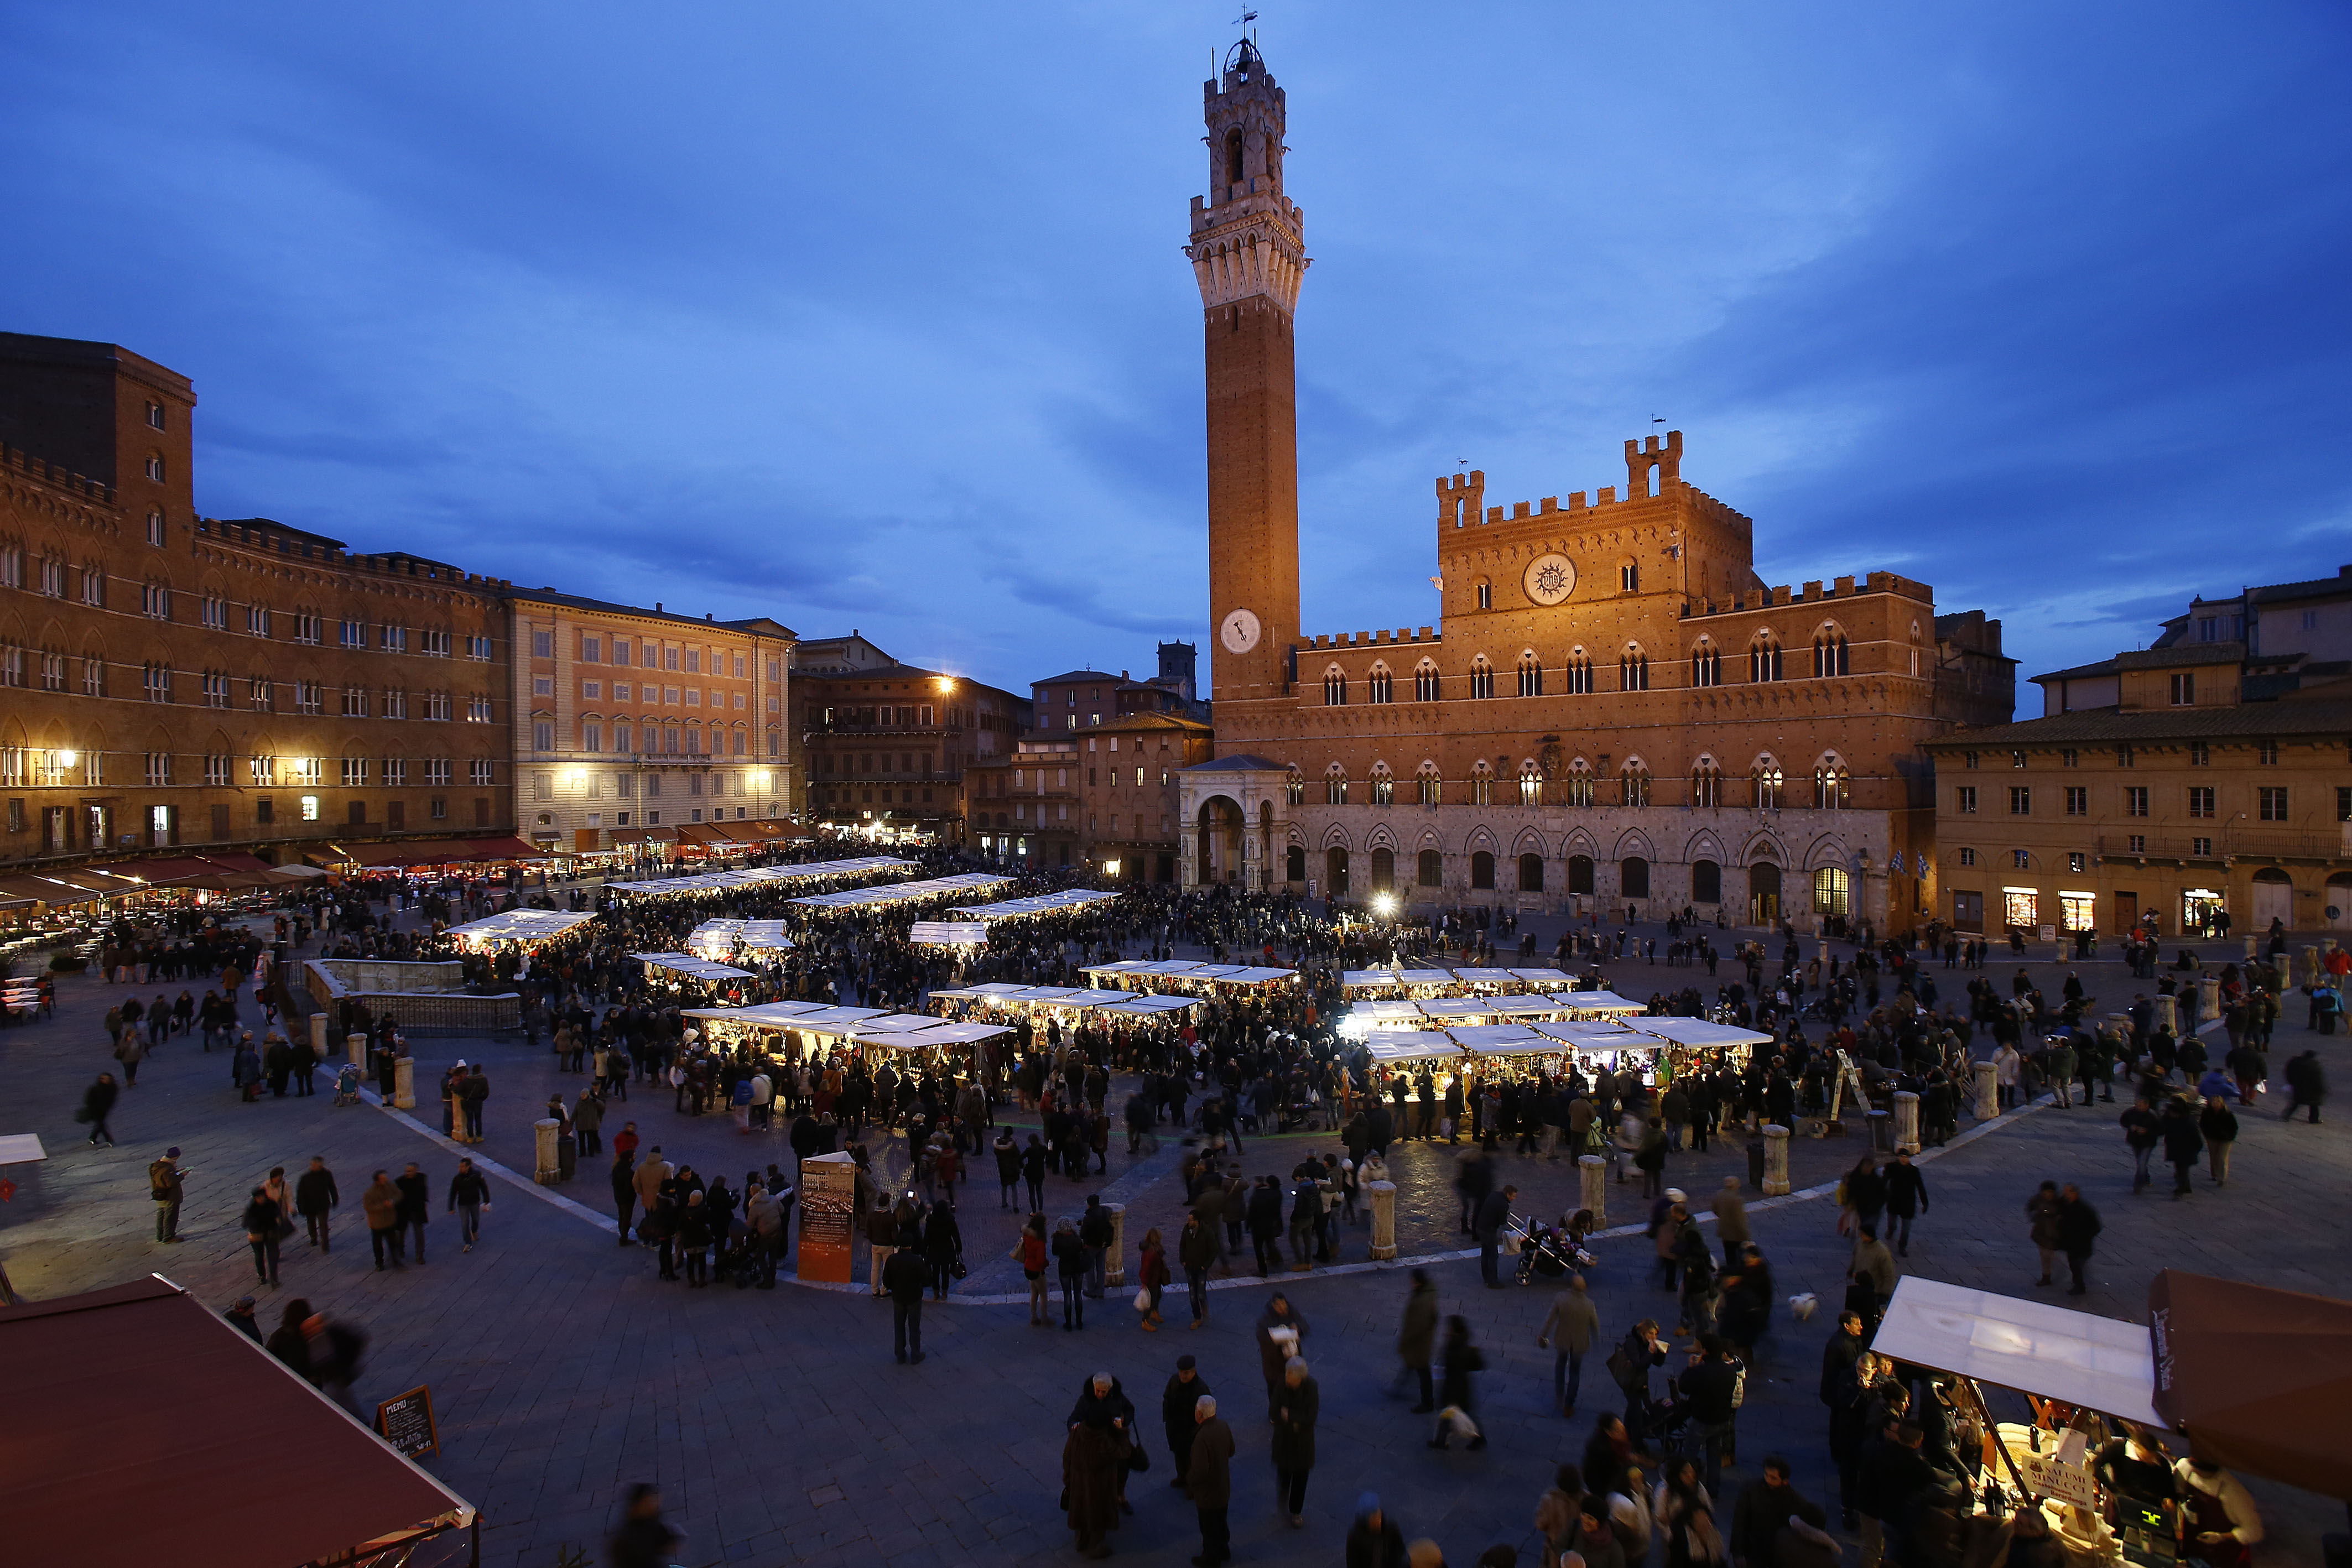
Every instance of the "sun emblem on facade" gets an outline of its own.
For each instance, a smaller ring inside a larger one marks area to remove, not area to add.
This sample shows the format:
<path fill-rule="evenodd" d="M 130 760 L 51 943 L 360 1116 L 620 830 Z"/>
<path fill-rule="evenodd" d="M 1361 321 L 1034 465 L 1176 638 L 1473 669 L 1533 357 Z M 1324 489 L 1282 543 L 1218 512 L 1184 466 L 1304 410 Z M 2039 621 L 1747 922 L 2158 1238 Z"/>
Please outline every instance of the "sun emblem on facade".
<path fill-rule="evenodd" d="M 1556 605 L 1568 598 L 1577 582 L 1574 565 L 1564 556 L 1553 552 L 1538 558 L 1528 565 L 1523 578 L 1523 585 L 1528 599 L 1538 605 Z"/>

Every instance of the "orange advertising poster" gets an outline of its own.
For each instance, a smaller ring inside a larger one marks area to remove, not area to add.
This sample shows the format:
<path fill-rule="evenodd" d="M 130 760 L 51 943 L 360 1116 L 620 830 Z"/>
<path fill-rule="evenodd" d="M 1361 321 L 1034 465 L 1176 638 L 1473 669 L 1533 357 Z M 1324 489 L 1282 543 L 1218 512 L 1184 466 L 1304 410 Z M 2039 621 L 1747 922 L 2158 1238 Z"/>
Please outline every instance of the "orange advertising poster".
<path fill-rule="evenodd" d="M 800 1201 L 802 1222 L 798 1258 L 798 1278 L 811 1281 L 845 1283 L 851 1281 L 856 1169 L 851 1155 L 844 1152 L 803 1160 Z"/>

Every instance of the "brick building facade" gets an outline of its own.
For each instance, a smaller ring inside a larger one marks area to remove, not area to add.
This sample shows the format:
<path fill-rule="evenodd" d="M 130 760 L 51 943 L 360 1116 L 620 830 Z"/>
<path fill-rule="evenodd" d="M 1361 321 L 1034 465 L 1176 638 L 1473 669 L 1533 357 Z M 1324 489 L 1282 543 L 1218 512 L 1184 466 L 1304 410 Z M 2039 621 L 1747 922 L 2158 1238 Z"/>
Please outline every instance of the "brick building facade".
<path fill-rule="evenodd" d="M 1360 896 L 1393 888 L 1409 901 L 1658 913 L 1688 905 L 1738 924 L 1822 915 L 1906 924 L 1932 907 L 1934 792 L 1925 742 L 1958 725 L 2006 721 L 2015 689 L 1997 623 L 1978 613 L 1938 615 L 1929 586 L 1885 571 L 1774 587 L 1754 571 L 1752 521 L 1683 479 L 1681 433 L 1624 444 L 1625 486 L 1490 507 L 1480 472 L 1436 481 L 1440 625 L 1308 635 L 1299 623 L 1293 319 L 1304 272 L 1303 216 L 1283 190 L 1286 98 L 1246 42 L 1203 89 L 1213 194 L 1192 203 L 1191 255 L 1203 307 L 1216 764 L 1187 774 L 1181 799 L 1183 878 Z"/>
<path fill-rule="evenodd" d="M 195 510 L 190 427 L 197 398 L 188 379 L 117 345 L 0 333 L 0 865 L 48 866 L 177 846 L 254 852 L 269 860 L 407 837 L 493 837 L 511 833 L 509 658 L 501 583 L 414 555 L 354 553 L 339 540 L 262 518 L 223 522 Z"/>
<path fill-rule="evenodd" d="M 971 813 L 967 795 L 970 773 L 1007 758 L 1031 717 L 1030 699 L 964 676 L 901 664 L 854 632 L 849 636 L 803 643 L 793 678 L 799 732 L 803 751 L 810 821 L 841 829 L 914 837 L 948 843 L 964 843 Z"/>

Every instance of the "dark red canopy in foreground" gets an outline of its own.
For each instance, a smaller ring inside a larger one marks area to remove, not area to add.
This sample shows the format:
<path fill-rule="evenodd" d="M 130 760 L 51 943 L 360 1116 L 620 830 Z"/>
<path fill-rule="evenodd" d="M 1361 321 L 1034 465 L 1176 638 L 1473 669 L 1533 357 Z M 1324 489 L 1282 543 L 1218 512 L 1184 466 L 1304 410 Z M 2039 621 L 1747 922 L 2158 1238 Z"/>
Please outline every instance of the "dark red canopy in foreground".
<path fill-rule="evenodd" d="M 474 1510 L 178 1287 L 154 1276 L 106 1291 L 0 1310 L 0 1557 L 28 1568 L 73 1563 L 78 1568 L 292 1568 L 417 1529 L 472 1523 Z"/>
<path fill-rule="evenodd" d="M 2352 1302 L 2168 1270 L 2159 1272 L 2150 1287 L 2150 1334 L 2154 1354 L 2156 1409 L 2188 1437 L 2196 1456 L 2334 1498 L 2352 1500 Z"/>

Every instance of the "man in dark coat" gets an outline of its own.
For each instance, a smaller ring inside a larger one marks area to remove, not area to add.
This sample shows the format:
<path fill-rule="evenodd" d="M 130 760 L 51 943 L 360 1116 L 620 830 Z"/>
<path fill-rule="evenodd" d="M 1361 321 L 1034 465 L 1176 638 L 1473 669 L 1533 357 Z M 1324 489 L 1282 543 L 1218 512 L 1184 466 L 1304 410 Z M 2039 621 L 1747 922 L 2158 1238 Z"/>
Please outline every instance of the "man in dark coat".
<path fill-rule="evenodd" d="M 2175 1098 L 2170 1100 L 2161 1124 L 2165 1157 L 2176 1171 L 2175 1199 L 2188 1195 L 2191 1192 L 2190 1174 L 2202 1156 L 2203 1140 L 2195 1117 L 2189 1111 L 2187 1102 Z"/>
<path fill-rule="evenodd" d="M 2063 1186 L 2056 1218 L 2059 1244 L 2067 1259 L 2073 1280 L 2068 1293 L 2078 1296 L 2088 1292 L 2084 1271 L 2093 1253 L 2095 1239 L 2103 1227 L 2097 1214 L 2074 1183 Z"/>
<path fill-rule="evenodd" d="M 1175 1370 L 1163 1389 L 1162 1412 L 1163 1429 L 1173 1458 L 1171 1487 L 1181 1488 L 1188 1486 L 1192 1448 L 1198 1431 L 1194 1412 L 1198 1398 L 1212 1392 L 1204 1379 L 1198 1375 L 1195 1357 L 1187 1354 L 1178 1358 Z"/>
<path fill-rule="evenodd" d="M 2284 1075 L 2290 1091 L 2290 1101 L 2281 1119 L 2291 1120 L 2296 1109 L 2308 1107 L 2308 1123 L 2315 1124 L 2320 1121 L 2319 1109 L 2326 1096 L 2326 1082 L 2324 1071 L 2315 1051 L 2308 1049 L 2287 1061 Z"/>
<path fill-rule="evenodd" d="M 903 1245 L 891 1250 L 883 1267 L 883 1284 L 892 1301 L 894 1350 L 898 1362 L 919 1364 L 925 1357 L 921 1346 L 920 1317 L 924 1293 L 931 1285 L 931 1270 L 919 1249 Z"/>
<path fill-rule="evenodd" d="M 340 1205 L 340 1195 L 333 1177 L 321 1156 L 313 1156 L 308 1168 L 297 1181 L 295 1190 L 295 1208 L 305 1218 L 310 1244 L 318 1246 L 323 1253 L 331 1251 L 330 1222 L 331 1210 Z"/>
<path fill-rule="evenodd" d="M 1089 1404 L 1082 1398 L 1080 1410 L 1074 1411 L 1064 1451 L 1064 1511 L 1081 1554 L 1093 1559 L 1110 1555 L 1105 1536 L 1119 1519 L 1118 1480 L 1133 1450 L 1123 1423 L 1107 1400 L 1097 1399 Z M 1107 1390 L 1115 1382 L 1103 1373 L 1095 1381 Z"/>
<path fill-rule="evenodd" d="M 1284 1383 L 1276 1396 L 1272 1455 L 1277 1474 L 1277 1507 L 1286 1507 L 1294 1528 L 1303 1527 L 1303 1509 L 1307 1481 L 1315 1461 L 1315 1429 L 1319 1415 L 1319 1389 L 1302 1358 L 1293 1355 L 1286 1364 Z"/>
<path fill-rule="evenodd" d="M 1202 1543 L 1202 1552 L 1191 1560 L 1196 1568 L 1213 1568 L 1231 1559 L 1228 1511 L 1231 1499 L 1230 1466 L 1236 1448 L 1230 1426 L 1218 1416 L 1215 1398 L 1203 1395 L 1195 1405 L 1196 1427 L 1187 1471 L 1188 1488 L 1199 1519 Z"/>
<path fill-rule="evenodd" d="M 1895 1160 L 1883 1173 L 1886 1214 L 1898 1255 L 1907 1257 L 1907 1244 L 1914 1218 L 1930 1207 L 1924 1178 L 1907 1152 L 1898 1152 Z"/>
<path fill-rule="evenodd" d="M 1276 1409 L 1283 1384 L 1285 1367 L 1291 1357 L 1303 1354 L 1303 1340 L 1308 1325 L 1282 1292 L 1276 1292 L 1255 1327 L 1255 1335 L 1261 1359 L 1262 1375 L 1266 1386 L 1269 1417 Z"/>

